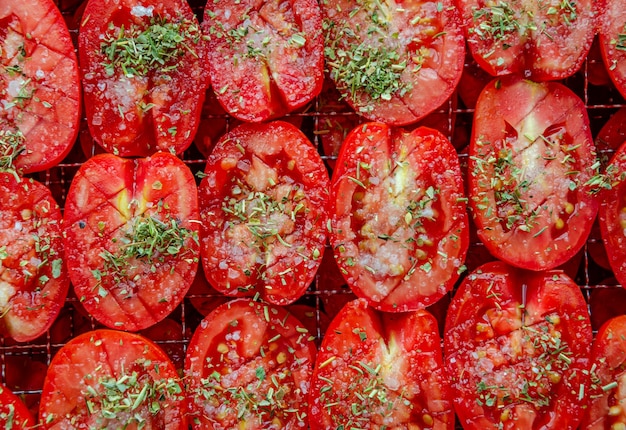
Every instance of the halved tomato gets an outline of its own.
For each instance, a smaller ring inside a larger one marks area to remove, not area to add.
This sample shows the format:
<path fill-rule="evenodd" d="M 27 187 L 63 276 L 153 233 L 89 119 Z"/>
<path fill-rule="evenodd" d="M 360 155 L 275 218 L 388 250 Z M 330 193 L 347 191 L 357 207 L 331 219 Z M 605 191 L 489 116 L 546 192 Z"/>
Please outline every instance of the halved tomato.
<path fill-rule="evenodd" d="M 207 279 L 215 289 L 229 296 L 249 296 L 260 294 L 269 302 L 283 305 L 293 302 L 303 294 L 310 284 L 321 261 L 326 243 L 329 178 L 321 157 L 302 132 L 289 123 L 278 121 L 265 124 L 243 124 L 222 137 L 207 160 L 205 175 L 199 189 L 202 225 L 202 248 L 203 266 Z"/>
<path fill-rule="evenodd" d="M 197 191 L 193 175 L 187 166 L 175 156 L 168 153 L 158 153 L 149 158 L 132 160 L 109 154 L 95 156 L 82 165 L 73 180 L 67 195 L 65 210 L 65 240 L 67 264 L 76 295 L 90 314 L 108 327 L 134 331 L 148 327 L 165 318 L 182 300 L 195 276 L 199 260 L 198 215 Z"/>
<path fill-rule="evenodd" d="M 614 155 L 606 169 L 604 186 L 608 188 L 602 189 L 600 208 L 598 216 L 601 234 L 610 265 L 618 282 L 626 288 L 626 163 L 626 141 Z"/>
<path fill-rule="evenodd" d="M 586 411 L 580 429 L 585 430 L 591 430 L 618 429 L 626 427 L 626 395 L 625 391 L 626 377 L 626 315 L 620 315 L 609 320 L 599 330 L 592 348 L 592 358 L 590 370 L 592 384 L 589 393 L 590 403 Z"/>
<path fill-rule="evenodd" d="M 591 46 L 596 31 L 596 14 L 603 12 L 602 1 L 580 0 L 545 1 L 541 0 L 520 1 L 456 0 L 461 13 L 470 51 L 479 65 L 494 77 L 514 73 L 538 81 L 563 79 L 575 73 L 581 66 Z"/>
<path fill-rule="evenodd" d="M 0 386 L 0 427 L 7 430 L 29 429 L 35 427 L 35 420 L 26 406 L 20 399 L 7 388 L 1 385 Z"/>
<path fill-rule="evenodd" d="M 589 383 L 588 372 L 592 333 L 586 303 L 578 286 L 562 272 L 535 272 L 518 269 L 501 262 L 491 262 L 482 266 L 467 276 L 453 298 L 447 314 L 444 342 L 444 361 L 452 382 L 457 416 L 465 429 L 575 429 L 580 420 L 587 399 Z"/>
<path fill-rule="evenodd" d="M 52 359 L 44 383 L 39 414 L 39 424 L 43 429 L 97 428 L 185 430 L 187 426 L 184 386 L 183 382 L 165 353 L 155 344 L 139 335 L 111 330 L 102 329 L 85 333 L 69 341 Z"/>
<path fill-rule="evenodd" d="M 187 2 L 182 0 L 166 0 L 157 2 L 146 0 L 90 0 L 84 11 L 79 33 L 79 53 L 85 102 L 85 111 L 92 136 L 107 151 L 123 156 L 147 156 L 159 151 L 183 152 L 191 143 L 197 128 L 208 79 L 204 69 L 205 49 L 199 24 Z"/>
<path fill-rule="evenodd" d="M 405 311 L 423 308 L 435 302 L 450 290 L 464 268 L 463 264 L 469 241 L 467 210 L 457 153 L 448 140 L 439 132 L 422 126 L 409 133 L 380 123 L 368 123 L 356 127 L 349 135 L 343 145 L 332 177 L 331 218 L 332 231 L 330 239 L 338 264 L 351 289 L 377 309 L 387 311 Z"/>
<path fill-rule="evenodd" d="M 558 83 L 535 83 L 513 75 L 492 81 L 487 85 L 479 98 L 476 108 L 470 148 L 468 177 L 470 204 L 479 237 L 494 256 L 516 266 L 533 270 L 553 269 L 573 257 L 584 245 L 591 229 L 598 205 L 592 180 L 597 166 L 594 146 L 589 127 L 589 122 L 583 102 L 566 87 Z"/>
<path fill-rule="evenodd" d="M 246 299 L 238 299 L 218 307 L 203 320 L 191 339 L 186 357 L 185 372 L 193 429 L 230 429 L 237 428 L 270 430 L 308 428 L 307 404 L 311 374 L 316 352 L 314 339 L 300 322 L 282 308 Z"/>
<path fill-rule="evenodd" d="M 605 0 L 606 4 L 606 9 L 599 19 L 599 30 L 598 30 L 600 46 L 605 65 L 611 79 L 622 96 L 626 98 L 626 1 L 622 0 Z"/>
<path fill-rule="evenodd" d="M 22 178 L 12 173 L 0 172 L 0 333 L 21 342 L 33 340 L 46 331 L 51 325 L 63 306 L 69 287 L 69 278 L 65 262 L 60 209 L 50 192 L 44 185 L 31 179 Z"/>
<path fill-rule="evenodd" d="M 321 12 L 316 0 L 216 0 L 208 2 L 204 12 L 203 30 L 208 40 L 208 67 L 212 86 L 218 100 L 231 115 L 244 121 L 257 122 L 279 117 L 308 103 L 321 91 L 323 82 L 323 48 Z"/>
<path fill-rule="evenodd" d="M 450 97 L 460 79 L 464 61 L 465 43 L 457 12 L 451 0 L 445 0 L 436 2 L 419 0 L 409 2 L 341 0 L 320 2 L 325 18 L 326 42 L 325 55 L 331 78 L 335 81 L 337 88 L 356 112 L 368 119 L 396 125 L 405 125 L 415 122 L 440 106 Z"/>
<path fill-rule="evenodd" d="M 53 0 L 4 0 L 0 6 L 0 169 L 14 168 L 24 172 L 41 171 L 59 163 L 68 153 L 77 136 L 81 110 L 78 68 L 74 47 L 64 20 Z"/>
<path fill-rule="evenodd" d="M 309 407 L 311 429 L 349 429 L 390 428 L 450 430 L 454 428 L 454 415 L 450 388 L 443 368 L 440 341 L 436 320 L 425 310 L 407 313 L 382 313 L 369 308 L 365 300 L 359 299 L 347 304 L 333 320 L 323 340 L 316 362 L 311 384 Z"/>

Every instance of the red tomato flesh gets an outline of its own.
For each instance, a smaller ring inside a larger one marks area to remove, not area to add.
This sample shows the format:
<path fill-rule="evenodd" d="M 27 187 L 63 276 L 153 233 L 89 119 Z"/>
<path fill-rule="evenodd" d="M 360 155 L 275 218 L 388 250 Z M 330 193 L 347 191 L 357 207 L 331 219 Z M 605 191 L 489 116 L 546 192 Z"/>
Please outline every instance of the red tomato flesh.
<path fill-rule="evenodd" d="M 599 214 L 599 222 L 602 238 L 609 262 L 615 277 L 622 286 L 626 286 L 626 179 L 626 142 L 618 149 L 606 169 L 605 189 L 602 190 Z"/>
<path fill-rule="evenodd" d="M 588 395 L 589 382 L 588 378 L 589 358 L 592 333 L 586 303 L 578 286 L 562 272 L 534 272 L 517 269 L 500 262 L 491 262 L 480 267 L 466 278 L 453 298 L 448 311 L 444 336 L 444 354 L 447 371 L 451 378 L 457 416 L 465 429 L 575 429 L 581 417 Z"/>
<path fill-rule="evenodd" d="M 167 356 L 156 344 L 136 334 L 103 329 L 85 333 L 71 340 L 57 352 L 50 364 L 44 383 L 39 414 L 39 422 L 43 429 L 85 429 L 94 428 L 186 430 L 187 424 L 183 382 Z"/>
<path fill-rule="evenodd" d="M 322 342 L 312 378 L 310 400 L 311 429 L 349 428 L 395 428 L 452 430 L 454 426 L 451 392 L 443 369 L 440 339 L 435 318 L 424 310 L 399 314 L 382 313 L 369 308 L 365 300 L 359 299 L 347 304 L 333 320 Z"/>
<path fill-rule="evenodd" d="M 4 429 L 14 430 L 23 429 L 29 429 L 35 427 L 35 420 L 26 406 L 17 395 L 13 394 L 9 389 L 1 385 L 0 386 L 0 427 Z"/>
<path fill-rule="evenodd" d="M 329 179 L 321 157 L 302 132 L 289 123 L 278 121 L 266 124 L 243 124 L 222 137 L 209 157 L 199 191 L 202 225 L 202 248 L 203 266 L 207 279 L 215 289 L 229 296 L 251 296 L 259 293 L 269 302 L 282 305 L 288 304 L 299 298 L 309 286 L 322 259 L 326 241 Z"/>
<path fill-rule="evenodd" d="M 554 268 L 570 259 L 583 247 L 590 232 L 598 207 L 596 190 L 590 183 L 597 169 L 595 150 L 589 127 L 589 122 L 583 102 L 567 88 L 558 83 L 535 83 L 514 76 L 494 80 L 485 87 L 477 103 L 471 139 L 468 168 L 469 198 L 479 237 L 494 256 L 516 266 L 533 270 L 545 270 Z"/>
<path fill-rule="evenodd" d="M 185 367 L 193 429 L 228 429 L 237 428 L 269 430 L 308 428 L 307 406 L 310 378 L 316 351 L 312 336 L 298 320 L 282 308 L 245 299 L 238 299 L 220 306 L 206 317 L 195 332 L 188 349 Z"/>
<path fill-rule="evenodd" d="M 443 104 L 451 95 L 460 79 L 464 61 L 465 44 L 456 9 L 450 0 L 437 1 L 417 1 L 394 3 L 347 0 L 330 1 L 324 0 L 321 4 L 326 22 L 326 61 L 338 89 L 355 111 L 369 120 L 398 125 L 414 123 Z"/>
<path fill-rule="evenodd" d="M 33 340 L 45 332 L 51 325 L 63 306 L 69 287 L 68 271 L 63 260 L 64 254 L 60 208 L 47 188 L 34 180 L 21 178 L 11 173 L 0 171 L 0 332 L 20 342 Z"/>
<path fill-rule="evenodd" d="M 156 2 L 141 0 L 90 0 L 84 11 L 79 33 L 79 53 L 85 102 L 85 110 L 91 135 L 106 151 L 123 156 L 147 156 L 161 150 L 181 153 L 191 144 L 198 125 L 206 87 L 208 83 L 203 64 L 204 50 L 199 24 L 187 2 L 182 0 L 168 0 Z"/>
<path fill-rule="evenodd" d="M 13 167 L 26 173 L 45 170 L 59 163 L 68 153 L 77 136 L 80 117 L 80 90 L 77 60 L 71 38 L 64 20 L 53 0 L 3 0 L 0 10 L 0 168 Z"/>
<path fill-rule="evenodd" d="M 208 40 L 208 67 L 212 86 L 218 100 L 231 115 L 243 121 L 258 122 L 282 116 L 308 103 L 321 92 L 323 81 L 323 42 L 321 12 L 316 0 L 217 0 L 208 2 L 204 12 L 203 28 Z"/>
<path fill-rule="evenodd" d="M 81 166 L 70 186 L 65 207 L 66 258 L 75 292 L 85 309 L 100 322 L 108 327 L 134 331 L 148 327 L 165 318 L 182 300 L 194 279 L 199 261 L 198 214 L 197 191 L 193 175 L 187 166 L 175 156 L 168 153 L 158 153 L 149 158 L 133 160 L 120 158 L 111 154 L 105 154 L 93 157 Z"/>
<path fill-rule="evenodd" d="M 369 123 L 355 127 L 343 144 L 332 178 L 331 216 L 332 230 L 330 239 L 338 264 L 351 289 L 360 297 L 366 298 L 374 308 L 386 311 L 407 311 L 425 307 L 437 301 L 452 287 L 462 271 L 469 240 L 469 235 L 466 205 L 457 153 L 447 139 L 439 132 L 424 127 L 408 132 L 379 123 Z"/>
<path fill-rule="evenodd" d="M 602 2 L 587 0 L 548 2 L 542 0 L 516 1 L 456 0 L 462 16 L 470 51 L 479 65 L 494 77 L 513 73 L 538 81 L 563 79 L 572 75 L 580 68 L 591 46 L 596 31 L 596 14 L 604 9 L 597 4 Z"/>
<path fill-rule="evenodd" d="M 590 402 L 580 428 L 586 430 L 622 429 L 626 423 L 626 411 L 624 407 L 626 396 L 624 389 L 626 382 L 626 315 L 620 315 L 607 321 L 599 330 L 593 345 L 590 372 L 592 384 L 590 390 Z"/>
<path fill-rule="evenodd" d="M 598 33 L 602 55 L 606 68 L 613 83 L 623 97 L 626 97 L 626 1 L 622 0 L 606 0 L 606 9 L 599 19 L 600 20 Z"/>

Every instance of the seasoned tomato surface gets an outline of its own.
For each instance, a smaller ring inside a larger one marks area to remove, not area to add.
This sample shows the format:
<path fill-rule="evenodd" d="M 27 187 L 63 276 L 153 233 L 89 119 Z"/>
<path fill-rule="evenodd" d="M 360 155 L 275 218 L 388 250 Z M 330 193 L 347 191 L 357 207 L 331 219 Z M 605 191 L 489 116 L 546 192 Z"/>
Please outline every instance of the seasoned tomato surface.
<path fill-rule="evenodd" d="M 625 228 L 626 222 L 626 143 L 619 148 L 606 168 L 605 174 L 604 187 L 600 195 L 601 199 L 599 214 L 599 225 L 610 267 L 619 283 L 626 287 L 626 232 Z"/>
<path fill-rule="evenodd" d="M 326 40 L 325 55 L 331 78 L 335 81 L 337 88 L 355 110 L 369 120 L 398 125 L 413 123 L 438 107 L 449 98 L 460 79 L 464 62 L 465 42 L 456 9 L 450 0 L 436 1 L 421 0 L 408 2 L 345 0 L 321 0 L 325 20 Z"/>
<path fill-rule="evenodd" d="M 208 40 L 208 67 L 213 88 L 218 100 L 231 115 L 243 121 L 258 122 L 282 116 L 308 103 L 321 91 L 324 77 L 322 22 L 320 9 L 316 0 L 217 0 L 208 2 L 204 12 L 203 28 Z"/>
<path fill-rule="evenodd" d="M 626 315 L 620 315 L 607 321 L 598 331 L 592 349 L 592 360 L 590 370 L 591 379 L 590 402 L 581 425 L 581 429 L 588 430 L 612 430 L 626 427 Z"/>
<path fill-rule="evenodd" d="M 228 296 L 251 296 L 258 293 L 271 303 L 284 305 L 292 302 L 301 296 L 310 284 L 321 261 L 327 237 L 327 213 L 329 178 L 321 158 L 314 147 L 302 132 L 289 123 L 278 121 L 265 124 L 243 124 L 222 137 L 208 158 L 205 173 L 199 191 L 202 226 L 202 253 L 205 275 L 214 288 Z"/>
<path fill-rule="evenodd" d="M 516 266 L 536 270 L 552 269 L 572 258 L 584 245 L 592 226 L 598 206 L 593 178 L 597 167 L 595 150 L 583 101 L 560 83 L 536 83 L 513 76 L 496 79 L 486 86 L 477 102 L 470 147 L 468 179 L 470 204 L 480 239 L 494 256 Z"/>
<path fill-rule="evenodd" d="M 283 308 L 246 299 L 236 299 L 219 307 L 210 313 L 201 323 L 190 342 L 186 358 L 185 371 L 193 429 L 229 429 L 238 428 L 266 430 L 293 429 L 306 429 L 309 421 L 307 410 L 310 379 L 316 352 L 312 337 L 303 325 Z"/>
<path fill-rule="evenodd" d="M 12 430 L 29 429 L 33 428 L 35 425 L 35 420 L 26 406 L 18 396 L 14 394 L 7 388 L 1 385 L 0 386 L 0 427 L 6 429 Z"/>
<path fill-rule="evenodd" d="M 85 333 L 71 340 L 57 352 L 50 364 L 44 383 L 39 414 L 39 425 L 44 429 L 144 429 L 187 430 L 187 423 L 183 382 L 167 356 L 156 344 L 138 335 L 119 331 L 101 329 Z"/>
<path fill-rule="evenodd" d="M 81 166 L 69 189 L 65 209 L 66 257 L 71 279 L 77 297 L 88 312 L 108 327 L 134 331 L 151 326 L 165 317 L 180 303 L 194 279 L 199 261 L 198 214 L 197 191 L 193 175 L 187 166 L 175 156 L 167 153 L 159 153 L 144 159 L 123 159 L 111 154 L 105 154 L 93 157 Z"/>
<path fill-rule="evenodd" d="M 425 429 L 454 430 L 454 417 L 450 388 L 442 366 L 441 342 L 434 317 L 424 310 L 406 313 L 383 313 L 370 308 L 365 300 L 359 299 L 347 304 L 333 320 L 322 342 L 311 383 L 310 408 L 311 430 L 344 428 L 375 429 L 385 428 L 402 429 Z"/>
<path fill-rule="evenodd" d="M 52 0 L 3 0 L 0 6 L 0 168 L 14 167 L 23 172 L 41 171 L 59 163 L 68 153 L 77 136 L 80 117 L 80 91 L 78 66 L 71 38 L 62 15 Z"/>
<path fill-rule="evenodd" d="M 576 429 L 588 399 L 589 381 L 588 371 L 592 333 L 586 303 L 578 286 L 562 272 L 535 272 L 514 268 L 501 262 L 486 263 L 467 276 L 453 298 L 448 311 L 444 336 L 444 361 L 451 380 L 457 416 L 465 429 Z"/>
<path fill-rule="evenodd" d="M 0 172 L 0 332 L 20 342 L 33 340 L 48 329 L 62 308 L 69 288 L 69 279 L 65 263 L 60 209 L 50 192 L 44 185 L 31 179 L 21 178 L 13 173 Z"/>
<path fill-rule="evenodd" d="M 606 0 L 606 11 L 600 16 L 599 31 L 599 38 L 602 55 L 606 68 L 612 81 L 621 94 L 626 98 L 626 1 L 622 0 Z"/>
<path fill-rule="evenodd" d="M 384 311 L 407 311 L 425 307 L 440 299 L 453 285 L 462 271 L 469 240 L 467 212 L 457 152 L 440 132 L 424 127 L 408 132 L 379 123 L 368 123 L 356 127 L 348 136 L 341 149 L 332 179 L 331 216 L 332 233 L 330 239 L 339 266 L 352 290 L 359 296 L 367 299 L 372 306 Z"/>
<path fill-rule="evenodd" d="M 85 111 L 92 137 L 107 151 L 122 156 L 147 156 L 161 150 L 181 153 L 191 144 L 199 122 L 200 113 L 208 81 L 204 68 L 204 47 L 198 21 L 185 0 L 150 1 L 146 0 L 90 0 L 85 9 L 79 31 L 79 53 L 85 102 Z"/>
<path fill-rule="evenodd" d="M 603 1 L 585 0 L 572 1 L 568 0 L 554 1 L 536 0 L 522 1 L 456 0 L 461 13 L 470 51 L 480 66 L 492 75 L 505 75 L 515 73 L 537 81 L 554 80 L 566 78 L 579 70 L 591 46 L 596 30 L 596 13 L 603 11 Z"/>

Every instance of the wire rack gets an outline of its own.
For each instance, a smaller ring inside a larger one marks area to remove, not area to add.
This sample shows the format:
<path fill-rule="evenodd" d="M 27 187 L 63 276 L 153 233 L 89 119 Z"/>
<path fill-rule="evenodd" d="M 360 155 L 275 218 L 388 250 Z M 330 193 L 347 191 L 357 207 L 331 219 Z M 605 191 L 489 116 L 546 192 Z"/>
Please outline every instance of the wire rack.
<path fill-rule="evenodd" d="M 83 332 L 102 327 L 82 310 L 72 291 L 51 329 L 39 338 L 29 343 L 16 343 L 10 339 L 0 338 L 0 382 L 22 397 L 34 412 L 37 408 L 46 369 L 55 353 L 69 340 Z M 226 300 L 222 295 L 211 292 L 199 267 L 199 276 L 183 301 L 165 321 L 143 333 L 165 349 L 178 367 L 182 368 L 186 348 L 194 330 L 206 312 Z M 312 284 L 303 297 L 290 308 L 320 340 L 329 321 L 343 303 L 352 298 L 352 294 L 341 281 L 339 272 L 332 260 L 331 252 L 327 252 L 323 263 Z M 563 82 L 583 100 L 588 111 L 594 138 L 605 123 L 618 109 L 626 105 L 622 97 L 612 85 L 594 85 L 594 72 L 603 68 L 600 59 L 589 57 L 579 72 Z M 568 264 L 567 271 L 580 286 L 587 301 L 593 322 L 598 308 L 592 297 L 595 291 L 603 290 L 626 293 L 611 280 L 612 273 L 594 258 L 597 249 L 603 247 L 597 228 L 592 233 L 582 252 Z M 346 118 L 357 120 L 356 114 L 340 105 L 332 105 L 321 95 L 300 112 L 289 115 L 287 119 L 297 122 L 319 151 L 331 171 L 336 156 L 324 149 L 323 140 L 329 119 Z M 62 209 L 73 176 L 85 160 L 98 150 L 85 134 L 86 130 L 83 119 L 82 139 L 77 139 L 71 152 L 63 162 L 49 170 L 31 176 L 48 186 Z M 436 111 L 440 128 L 457 149 L 462 167 L 466 164 L 468 144 L 474 109 L 465 106 L 455 94 Z M 75 42 L 77 35 L 76 16 L 81 7 L 82 0 L 56 0 L 57 4 L 67 22 Z M 181 157 L 194 173 L 204 169 L 205 157 L 194 143 Z M 217 112 L 209 106 L 203 113 L 203 120 L 208 124 L 214 123 L 228 131 L 236 122 L 225 114 Z M 474 239 L 468 252 L 468 265 L 471 269 L 489 258 L 483 245 Z M 442 328 L 449 297 L 445 297 L 430 310 L 439 317 Z M 191 7 L 201 18 L 203 3 L 197 0 L 190 0 Z M 599 155 L 610 157 L 610 150 Z M 465 68 L 476 67 L 468 61 Z M 594 331 L 599 323 L 594 321 Z"/>

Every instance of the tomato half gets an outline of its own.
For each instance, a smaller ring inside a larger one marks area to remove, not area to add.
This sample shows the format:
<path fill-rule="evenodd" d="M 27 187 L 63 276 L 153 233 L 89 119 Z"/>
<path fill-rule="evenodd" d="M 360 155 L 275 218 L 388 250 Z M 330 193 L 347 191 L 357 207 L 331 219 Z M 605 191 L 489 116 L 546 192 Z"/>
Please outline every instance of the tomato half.
<path fill-rule="evenodd" d="M 606 9 L 599 19 L 599 27 L 598 32 L 601 51 L 604 62 L 609 75 L 615 86 L 624 98 L 626 95 L 626 1 L 622 0 L 606 0 Z"/>
<path fill-rule="evenodd" d="M 365 300 L 359 299 L 347 304 L 333 320 L 323 340 L 316 362 L 311 384 L 310 405 L 310 429 L 371 428 L 454 429 L 454 415 L 450 389 L 443 368 L 440 341 L 436 320 L 425 310 L 407 313 L 382 313 L 369 308 Z"/>
<path fill-rule="evenodd" d="M 626 427 L 626 395 L 623 388 L 626 383 L 626 315 L 620 315 L 607 321 L 600 329 L 597 334 L 592 348 L 592 358 L 590 372 L 592 382 L 589 395 L 591 400 L 585 414 L 580 428 L 586 430 L 620 429 Z"/>
<path fill-rule="evenodd" d="M 370 123 L 355 127 L 343 144 L 332 178 L 331 217 L 332 231 L 330 239 L 338 264 L 348 284 L 357 296 L 366 298 L 372 306 L 384 311 L 400 311 L 415 310 L 432 304 L 450 290 L 462 271 L 469 240 L 467 211 L 457 153 L 448 140 L 439 132 L 424 127 L 408 132 L 379 123 Z"/>
<path fill-rule="evenodd" d="M 311 374 L 316 352 L 313 338 L 300 322 L 282 308 L 246 299 L 238 299 L 218 307 L 203 320 L 190 341 L 185 364 L 185 374 L 190 405 L 193 429 L 216 429 L 237 428 L 269 430 L 307 428 L 307 399 Z"/>
<path fill-rule="evenodd" d="M 269 302 L 283 305 L 293 302 L 303 294 L 310 284 L 321 261 L 326 243 L 329 178 L 321 158 L 314 147 L 302 132 L 289 123 L 278 121 L 265 124 L 244 124 L 227 133 L 219 140 L 207 161 L 204 178 L 199 189 L 202 225 L 202 253 L 205 275 L 214 288 L 228 296 L 251 296 L 259 293 Z"/>
<path fill-rule="evenodd" d="M 626 288 L 626 209 L 626 156 L 626 142 L 617 150 L 606 169 L 605 189 L 601 191 L 601 202 L 598 217 L 602 237 L 610 265 L 618 282 Z"/>
<path fill-rule="evenodd" d="M 26 406 L 17 395 L 13 394 L 9 389 L 1 385 L 0 386 L 0 427 L 4 429 L 16 429 L 14 430 L 33 428 L 35 425 L 35 420 Z"/>
<path fill-rule="evenodd" d="M 123 156 L 147 156 L 159 151 L 172 151 L 180 154 L 191 144 L 197 127 L 208 81 L 203 65 L 205 50 L 198 21 L 185 0 L 166 0 L 157 2 L 146 0 L 89 0 L 83 14 L 79 32 L 79 53 L 85 104 L 85 111 L 92 136 L 106 151 Z"/>
<path fill-rule="evenodd" d="M 321 12 L 316 0 L 218 0 L 208 2 L 204 12 L 203 29 L 208 39 L 208 66 L 212 86 L 218 100 L 231 115 L 244 121 L 257 122 L 279 117 L 308 103 L 322 90 L 324 65 Z"/>
<path fill-rule="evenodd" d="M 60 208 L 47 188 L 42 184 L 31 179 L 25 179 L 8 172 L 0 172 L 0 333 L 22 342 L 33 340 L 46 331 L 60 312 L 68 292 L 69 286 L 68 272 L 63 259 L 64 253 Z"/>
<path fill-rule="evenodd" d="M 594 146 L 589 127 L 589 122 L 583 102 L 567 88 L 558 83 L 535 83 L 514 76 L 493 80 L 480 95 L 476 108 L 470 148 L 468 168 L 470 205 L 479 237 L 494 256 L 516 266 L 533 270 L 541 270 L 555 268 L 571 258 L 583 247 L 591 229 L 598 205 L 595 188 L 590 184 L 597 167 Z"/>
<path fill-rule="evenodd" d="M 325 20 L 326 38 L 326 62 L 337 88 L 356 112 L 368 119 L 396 125 L 405 125 L 415 122 L 440 106 L 450 97 L 460 79 L 464 61 L 465 43 L 457 12 L 451 0 L 401 2 L 346 0 L 331 1 L 323 0 L 321 5 Z"/>
<path fill-rule="evenodd" d="M 542 0 L 518 1 L 457 0 L 466 31 L 468 45 L 473 56 L 479 65 L 494 77 L 514 73 L 538 81 L 563 79 L 575 73 L 581 66 L 591 46 L 596 31 L 596 13 L 603 10 L 598 1 L 586 0 L 567 0 L 546 2 Z"/>
<path fill-rule="evenodd" d="M 518 269 L 501 262 L 492 262 L 484 265 L 467 276 L 453 298 L 447 314 L 444 342 L 444 361 L 452 382 L 457 416 L 465 429 L 575 429 L 581 417 L 587 399 L 589 383 L 588 378 L 589 358 L 592 333 L 586 303 L 578 286 L 562 272 L 534 272 Z"/>
<path fill-rule="evenodd" d="M 42 171 L 57 164 L 67 155 L 77 136 L 81 111 L 78 66 L 70 34 L 59 10 L 53 0 L 3 0 L 0 12 L 0 168 L 13 167 L 24 172 Z"/>
<path fill-rule="evenodd" d="M 175 156 L 168 153 L 158 153 L 149 158 L 132 160 L 106 154 L 95 156 L 82 165 L 73 180 L 67 195 L 65 210 L 65 240 L 67 264 L 76 296 L 91 315 L 108 327 L 134 331 L 148 327 L 166 317 L 182 300 L 194 279 L 199 261 L 198 214 L 197 191 L 193 175 L 187 166 Z"/>
<path fill-rule="evenodd" d="M 139 335 L 111 330 L 102 329 L 85 333 L 71 340 L 57 352 L 49 366 L 43 388 L 39 413 L 39 424 L 45 429 L 131 428 L 135 429 L 150 428 L 168 430 L 187 430 L 185 399 L 183 382 L 165 353 L 154 343 Z"/>

